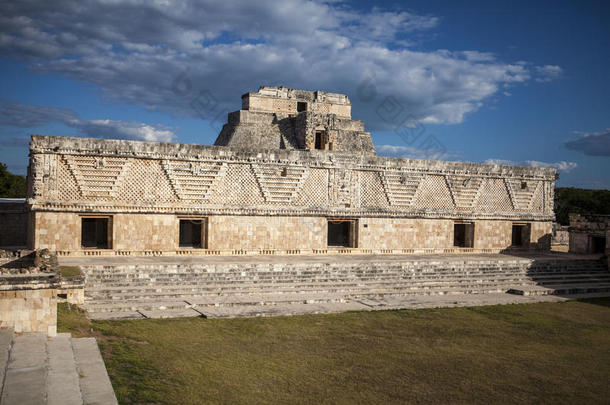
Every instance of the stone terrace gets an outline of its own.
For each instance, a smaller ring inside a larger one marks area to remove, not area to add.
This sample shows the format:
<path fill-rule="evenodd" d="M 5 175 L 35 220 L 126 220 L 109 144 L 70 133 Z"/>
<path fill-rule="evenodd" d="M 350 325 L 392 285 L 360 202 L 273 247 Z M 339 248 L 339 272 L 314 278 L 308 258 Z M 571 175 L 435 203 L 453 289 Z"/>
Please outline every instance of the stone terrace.
<path fill-rule="evenodd" d="M 100 319 L 191 316 L 222 317 L 279 315 L 383 309 L 481 305 L 514 303 L 610 295 L 610 274 L 598 256 L 578 256 L 557 253 L 524 256 L 504 255 L 436 255 L 414 256 L 373 255 L 221 257 L 119 257 L 61 258 L 61 264 L 81 266 L 86 276 L 86 308 L 92 317 Z"/>

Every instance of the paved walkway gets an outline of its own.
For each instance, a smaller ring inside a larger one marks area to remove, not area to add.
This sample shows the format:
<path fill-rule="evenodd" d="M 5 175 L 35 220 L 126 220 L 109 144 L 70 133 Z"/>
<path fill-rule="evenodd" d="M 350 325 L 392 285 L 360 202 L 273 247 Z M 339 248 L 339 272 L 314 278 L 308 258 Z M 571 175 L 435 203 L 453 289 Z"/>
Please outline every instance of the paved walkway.
<path fill-rule="evenodd" d="M 51 339 L 41 333 L 26 333 L 15 335 L 12 330 L 0 329 L 0 377 L 5 376 L 0 381 L 0 405 L 34 405 L 45 404 L 49 405 L 118 404 L 95 338 L 72 339 L 70 334 L 59 334 Z"/>

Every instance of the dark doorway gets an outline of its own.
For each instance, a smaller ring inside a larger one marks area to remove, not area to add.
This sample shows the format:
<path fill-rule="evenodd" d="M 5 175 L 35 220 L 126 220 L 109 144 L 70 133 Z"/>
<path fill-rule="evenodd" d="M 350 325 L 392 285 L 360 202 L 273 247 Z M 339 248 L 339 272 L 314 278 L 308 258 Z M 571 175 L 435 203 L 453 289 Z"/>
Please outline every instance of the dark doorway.
<path fill-rule="evenodd" d="M 204 237 L 203 228 L 204 220 L 180 220 L 179 239 L 179 247 L 194 248 L 203 248 L 203 235 Z"/>
<path fill-rule="evenodd" d="M 326 149 L 326 135 L 324 131 L 316 131 L 315 136 L 315 149 L 319 149 L 321 150 Z"/>
<path fill-rule="evenodd" d="M 530 234 L 529 229 L 529 225 L 525 224 L 512 224 L 512 236 L 511 245 L 513 246 L 520 247 L 527 246 L 529 240 Z"/>
<path fill-rule="evenodd" d="M 81 227 L 81 246 L 84 248 L 88 248 L 109 249 L 109 218 L 82 218 Z"/>
<path fill-rule="evenodd" d="M 356 247 L 355 234 L 355 221 L 328 220 L 328 238 L 327 243 L 329 247 Z"/>
<path fill-rule="evenodd" d="M 302 112 L 307 110 L 307 103 L 305 102 L 297 102 L 297 112 Z"/>
<path fill-rule="evenodd" d="M 454 223 L 454 247 L 473 248 L 474 234 L 474 224 L 470 223 Z"/>
<path fill-rule="evenodd" d="M 605 253 L 606 243 L 606 239 L 605 237 L 597 236 L 592 236 L 591 239 L 591 253 L 596 254 L 601 253 Z"/>

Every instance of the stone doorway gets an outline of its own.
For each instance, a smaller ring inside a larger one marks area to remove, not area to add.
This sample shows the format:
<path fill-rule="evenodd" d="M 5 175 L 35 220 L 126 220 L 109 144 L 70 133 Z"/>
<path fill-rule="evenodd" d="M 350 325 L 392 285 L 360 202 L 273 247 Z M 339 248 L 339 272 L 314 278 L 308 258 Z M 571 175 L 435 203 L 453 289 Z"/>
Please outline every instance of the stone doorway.
<path fill-rule="evenodd" d="M 464 248 L 472 248 L 474 244 L 474 223 L 454 223 L 454 246 Z"/>
<path fill-rule="evenodd" d="M 205 220 L 203 219 L 181 219 L 179 225 L 179 248 L 204 248 L 206 243 Z"/>
<path fill-rule="evenodd" d="M 110 218 L 104 217 L 98 217 L 88 218 L 81 218 L 81 244 L 82 248 L 86 248 L 109 249 L 111 246 L 110 233 Z"/>
<path fill-rule="evenodd" d="M 594 254 L 605 253 L 606 245 L 606 238 L 602 236 L 591 236 L 591 240 L 590 244 L 591 248 L 591 253 Z"/>
<path fill-rule="evenodd" d="M 530 237 L 530 228 L 529 224 L 512 224 L 512 235 L 511 246 L 519 247 L 523 247 L 528 245 Z"/>
<path fill-rule="evenodd" d="M 328 247 L 342 247 L 353 248 L 357 247 L 357 241 L 356 228 L 357 220 L 332 220 L 328 219 L 328 228 L 327 243 Z"/>
<path fill-rule="evenodd" d="M 315 134 L 315 149 L 322 150 L 323 150 L 327 149 L 327 145 L 328 141 L 327 139 L 326 132 L 324 131 L 316 131 Z"/>

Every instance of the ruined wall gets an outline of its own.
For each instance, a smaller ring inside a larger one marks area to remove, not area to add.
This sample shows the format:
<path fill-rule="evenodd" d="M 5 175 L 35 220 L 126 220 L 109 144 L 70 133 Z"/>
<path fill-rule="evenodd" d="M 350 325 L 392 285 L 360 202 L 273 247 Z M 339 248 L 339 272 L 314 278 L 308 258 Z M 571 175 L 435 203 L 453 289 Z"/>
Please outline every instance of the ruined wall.
<path fill-rule="evenodd" d="M 570 223 L 569 230 L 569 251 L 573 253 L 586 254 L 593 253 L 596 248 L 593 238 L 601 239 L 605 238 L 605 249 L 602 249 L 607 257 L 610 252 L 610 216 L 604 215 L 589 215 L 569 214 Z"/>
<path fill-rule="evenodd" d="M 12 201 L 8 199 L 0 199 L 0 247 L 4 248 L 9 247 L 25 247 L 27 243 L 28 212 L 25 200 L 21 201 L 17 200 Z"/>
<path fill-rule="evenodd" d="M 16 333 L 28 332 L 41 332 L 45 333 L 49 336 L 55 336 L 57 327 L 57 304 L 56 291 L 50 287 L 46 289 L 16 289 L 8 291 L 4 291 L 0 290 L 0 327 L 6 327 L 13 328 Z"/>
<path fill-rule="evenodd" d="M 297 102 L 306 103 L 306 110 L 322 114 L 334 114 L 341 117 L 347 118 L 351 118 L 351 105 L 347 96 L 342 94 L 328 93 L 321 91 L 310 91 L 269 86 L 262 86 L 257 93 L 247 93 L 242 96 L 242 109 L 259 112 L 286 114 L 298 114 Z"/>

